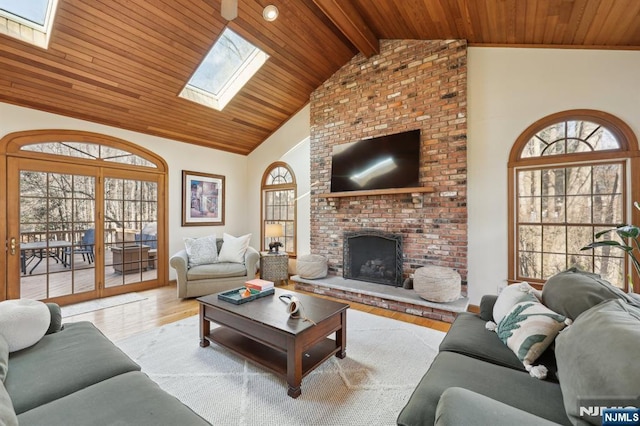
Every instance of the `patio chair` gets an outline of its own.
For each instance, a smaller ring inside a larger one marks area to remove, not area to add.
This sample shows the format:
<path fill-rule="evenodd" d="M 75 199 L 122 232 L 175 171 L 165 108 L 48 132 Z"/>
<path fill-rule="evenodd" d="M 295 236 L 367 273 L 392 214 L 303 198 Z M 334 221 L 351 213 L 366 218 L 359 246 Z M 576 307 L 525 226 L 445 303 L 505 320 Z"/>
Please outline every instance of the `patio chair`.
<path fill-rule="evenodd" d="M 95 261 L 94 249 L 95 243 L 95 230 L 92 228 L 85 230 L 81 239 L 81 242 L 72 248 L 68 248 L 66 253 L 66 257 L 71 258 L 71 261 L 65 263 L 71 265 L 72 257 L 75 254 L 81 254 L 84 262 L 85 261 L 90 264 Z"/>

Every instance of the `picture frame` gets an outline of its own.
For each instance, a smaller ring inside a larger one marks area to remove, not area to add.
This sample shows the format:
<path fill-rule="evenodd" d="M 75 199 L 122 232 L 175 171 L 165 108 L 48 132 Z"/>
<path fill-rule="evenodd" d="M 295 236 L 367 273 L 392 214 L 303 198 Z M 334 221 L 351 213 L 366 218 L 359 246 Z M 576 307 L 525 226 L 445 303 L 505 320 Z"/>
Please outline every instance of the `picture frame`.
<path fill-rule="evenodd" d="M 184 170 L 182 172 L 182 226 L 213 226 L 224 225 L 225 221 L 225 176 Z"/>

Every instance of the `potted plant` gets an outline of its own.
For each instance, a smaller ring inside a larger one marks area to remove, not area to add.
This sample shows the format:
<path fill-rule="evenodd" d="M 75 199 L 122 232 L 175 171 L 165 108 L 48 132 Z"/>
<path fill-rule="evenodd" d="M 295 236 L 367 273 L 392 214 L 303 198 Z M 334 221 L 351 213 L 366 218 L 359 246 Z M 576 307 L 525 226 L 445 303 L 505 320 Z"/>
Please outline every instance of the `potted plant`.
<path fill-rule="evenodd" d="M 640 275 L 640 228 L 634 225 L 621 225 L 617 227 L 601 231 L 595 234 L 596 240 L 606 234 L 613 231 L 619 236 L 622 242 L 618 241 L 610 240 L 595 241 L 584 247 L 580 250 L 587 250 L 606 246 L 616 248 L 625 251 L 632 263 L 637 273 Z M 633 282 L 630 275 L 628 278 L 628 292 L 633 293 Z M 633 204 L 636 209 L 640 210 L 640 205 L 636 200 Z"/>

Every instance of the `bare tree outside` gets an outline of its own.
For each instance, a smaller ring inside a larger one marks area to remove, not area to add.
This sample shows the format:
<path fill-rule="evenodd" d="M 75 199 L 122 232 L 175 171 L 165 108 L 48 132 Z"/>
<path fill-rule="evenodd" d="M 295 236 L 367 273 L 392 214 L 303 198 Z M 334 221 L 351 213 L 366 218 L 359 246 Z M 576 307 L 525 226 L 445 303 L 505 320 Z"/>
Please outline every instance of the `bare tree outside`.
<path fill-rule="evenodd" d="M 593 239 L 594 234 L 600 230 L 613 227 L 624 221 L 624 164 L 620 162 L 603 163 L 523 169 L 516 172 L 517 226 L 516 230 L 518 273 L 524 279 L 544 280 L 557 273 L 575 266 L 583 270 L 597 273 L 619 287 L 624 287 L 625 273 L 625 262 L 621 253 L 612 253 L 609 247 L 601 247 L 589 254 L 579 250 Z M 611 132 L 598 124 L 586 121 L 573 120 L 556 123 L 537 133 L 524 148 L 521 158 L 530 158 L 598 151 L 618 148 L 619 144 Z"/>

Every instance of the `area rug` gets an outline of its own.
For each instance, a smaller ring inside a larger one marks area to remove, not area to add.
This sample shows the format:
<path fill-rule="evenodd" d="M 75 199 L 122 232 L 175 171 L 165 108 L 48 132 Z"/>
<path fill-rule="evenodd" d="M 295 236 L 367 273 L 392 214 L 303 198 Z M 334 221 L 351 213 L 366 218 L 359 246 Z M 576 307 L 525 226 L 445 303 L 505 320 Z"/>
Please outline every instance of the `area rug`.
<path fill-rule="evenodd" d="M 122 305 L 139 301 L 146 300 L 147 298 L 138 294 L 138 293 L 133 292 L 100 299 L 92 300 L 71 305 L 61 307 L 62 317 L 65 318 L 111 307 Z"/>
<path fill-rule="evenodd" d="M 286 381 L 214 344 L 206 348 L 199 347 L 198 317 L 196 316 L 118 341 L 118 346 L 141 366 L 143 371 L 161 386 L 214 425 L 366 425 L 395 425 L 397 416 L 431 363 L 445 334 L 439 331 L 354 310 L 348 310 L 346 359 L 331 358 L 303 379 L 301 396 L 296 399 L 288 397 Z"/>

